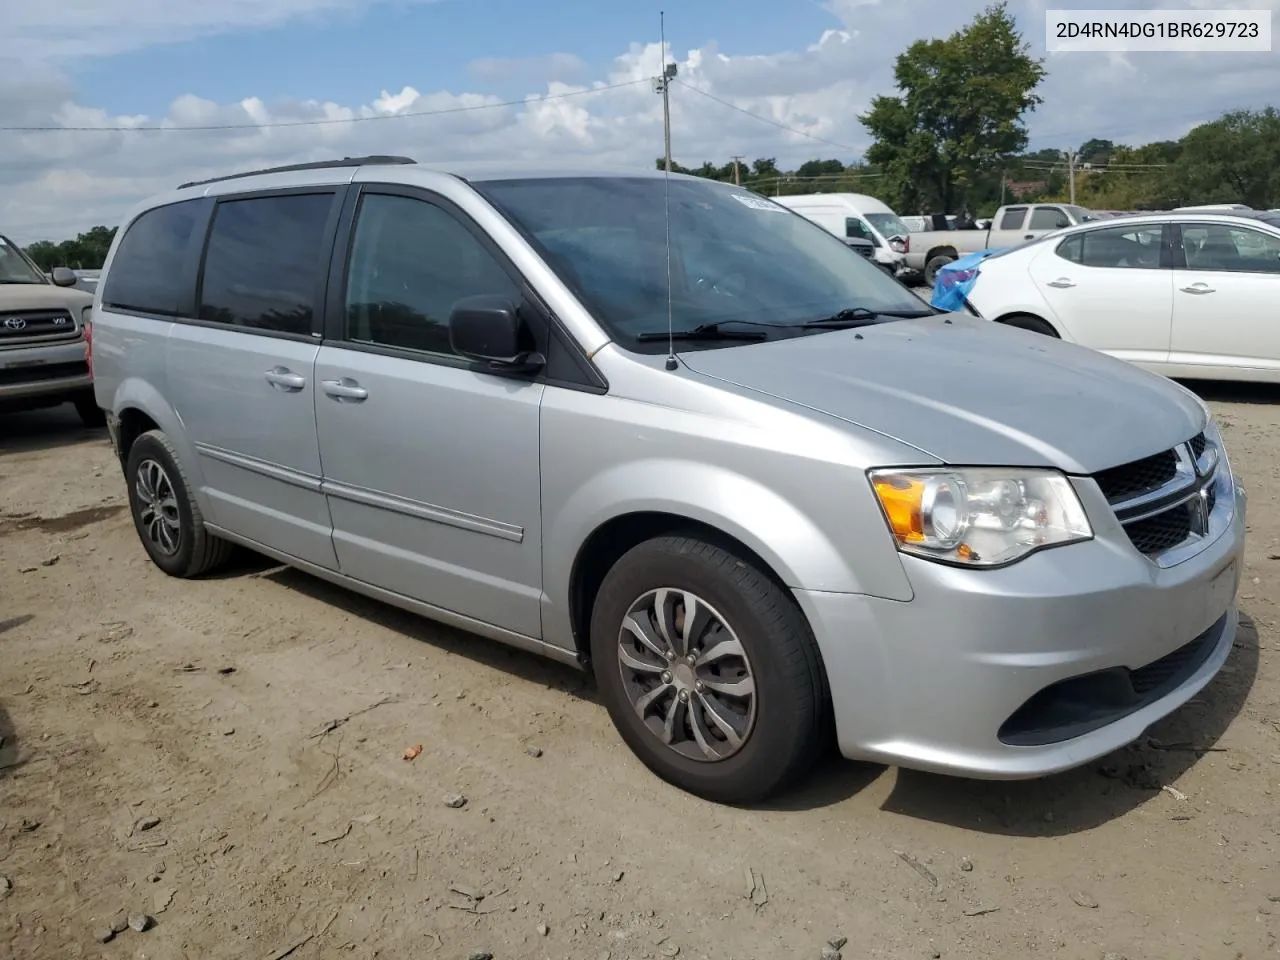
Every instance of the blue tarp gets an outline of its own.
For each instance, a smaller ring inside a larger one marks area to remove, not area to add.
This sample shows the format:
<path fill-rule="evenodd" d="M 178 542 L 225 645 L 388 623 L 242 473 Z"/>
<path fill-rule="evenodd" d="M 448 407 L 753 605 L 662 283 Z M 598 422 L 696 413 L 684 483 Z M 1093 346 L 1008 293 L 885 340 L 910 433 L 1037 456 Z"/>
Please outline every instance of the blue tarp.
<path fill-rule="evenodd" d="M 983 260 L 1008 248 L 989 249 L 969 254 L 942 267 L 938 271 L 930 304 L 936 308 L 952 312 L 965 311 L 965 301 L 979 274 L 979 266 Z"/>

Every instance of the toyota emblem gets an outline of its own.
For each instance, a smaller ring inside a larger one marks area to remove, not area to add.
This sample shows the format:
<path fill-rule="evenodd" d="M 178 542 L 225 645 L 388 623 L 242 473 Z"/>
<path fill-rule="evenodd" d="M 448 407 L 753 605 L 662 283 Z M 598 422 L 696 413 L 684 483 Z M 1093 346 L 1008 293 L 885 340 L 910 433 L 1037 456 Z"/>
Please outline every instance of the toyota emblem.
<path fill-rule="evenodd" d="M 27 324 L 26 318 L 21 317 L 10 317 L 5 319 L 4 326 L 12 330 L 21 330 L 25 328 Z"/>

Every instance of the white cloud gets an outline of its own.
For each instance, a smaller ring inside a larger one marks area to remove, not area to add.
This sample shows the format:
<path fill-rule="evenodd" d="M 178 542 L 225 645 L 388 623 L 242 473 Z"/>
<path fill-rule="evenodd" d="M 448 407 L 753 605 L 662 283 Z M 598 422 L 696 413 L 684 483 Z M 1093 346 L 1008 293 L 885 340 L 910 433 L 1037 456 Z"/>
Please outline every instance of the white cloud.
<path fill-rule="evenodd" d="M 480 59 L 470 66 L 474 92 L 454 93 L 419 89 L 410 68 L 371 61 L 371 84 L 363 103 L 337 103 L 308 99 L 217 103 L 189 94 L 176 95 L 163 117 L 109 116 L 66 79 L 56 66 L 69 48 L 107 54 L 125 43 L 115 35 L 136 35 L 138 46 L 225 30 L 254 28 L 299 16 L 358 8 L 380 0 L 109 0 L 62 0 L 57 4 L 23 4 L 0 39 L 0 51 L 22 48 L 29 60 L 21 70 L 0 60 L 0 126 L 44 125 L 110 127 L 103 132 L 5 133 L 0 151 L 0 230 L 21 241 L 65 237 L 96 223 L 114 223 L 137 199 L 187 180 L 258 167 L 356 154 L 401 153 L 431 164 L 483 160 L 649 167 L 662 151 L 661 101 L 649 82 L 662 63 L 657 44 L 631 43 L 597 77 L 572 53 L 520 60 Z M 828 0 L 832 25 L 800 49 L 746 56 L 710 43 L 697 50 L 676 51 L 682 85 L 672 86 L 673 153 L 680 163 L 723 162 L 732 154 L 776 158 L 785 166 L 818 156 L 854 159 L 868 144 L 857 118 L 875 94 L 891 91 L 893 57 L 915 39 L 956 30 L 981 9 L 984 0 Z M 1280 77 L 1272 55 L 1061 54 L 1048 57 L 1043 107 L 1030 118 L 1034 146 L 1076 146 L 1093 135 L 1131 143 L 1179 136 L 1196 123 L 1231 108 L 1280 100 Z M 1044 51 L 1044 0 L 1014 0 L 1011 6 L 1034 50 Z M 851 148 L 846 151 L 790 133 L 700 96 L 692 86 L 762 116 Z M 480 90 L 497 83 L 531 91 L 516 107 Z M 165 132 L 130 127 L 256 124 L 252 129 Z M 635 80 L 634 85 L 560 99 L 546 97 Z M 1182 7 L 1217 7 L 1211 0 L 1179 0 Z M 339 121 L 306 126 L 265 126 L 314 121 Z M 45 53 L 41 64 L 29 61 L 33 48 Z M 46 49 L 33 41 L 58 34 Z M 455 111 L 428 117 L 411 116 L 425 111 Z"/>

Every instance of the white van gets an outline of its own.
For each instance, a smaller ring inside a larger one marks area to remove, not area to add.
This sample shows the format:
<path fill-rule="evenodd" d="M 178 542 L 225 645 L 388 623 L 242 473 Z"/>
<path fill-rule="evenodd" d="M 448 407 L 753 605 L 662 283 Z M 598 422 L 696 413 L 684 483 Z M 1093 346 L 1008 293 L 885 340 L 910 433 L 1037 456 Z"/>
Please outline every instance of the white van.
<path fill-rule="evenodd" d="M 906 237 L 909 232 L 905 224 L 890 207 L 873 197 L 854 193 L 830 193 L 773 197 L 776 202 L 793 210 L 842 239 L 866 239 L 874 245 L 874 260 L 894 276 L 905 268 Z"/>

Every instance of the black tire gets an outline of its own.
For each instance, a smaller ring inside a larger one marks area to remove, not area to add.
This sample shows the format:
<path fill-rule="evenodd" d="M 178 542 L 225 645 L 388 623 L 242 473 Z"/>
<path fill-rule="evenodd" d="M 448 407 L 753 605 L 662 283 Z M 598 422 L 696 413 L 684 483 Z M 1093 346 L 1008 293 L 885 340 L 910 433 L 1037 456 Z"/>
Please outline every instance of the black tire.
<path fill-rule="evenodd" d="M 825 672 L 811 628 L 790 593 L 746 559 L 710 542 L 679 535 L 652 539 L 629 550 L 607 574 L 595 601 L 591 622 L 591 652 L 598 685 L 616 728 L 639 759 L 661 778 L 690 793 L 722 804 L 756 803 L 792 784 L 807 772 L 828 743 L 829 696 Z M 648 592 L 665 587 L 691 591 L 716 610 L 745 648 L 755 685 L 755 721 L 736 753 L 715 761 L 689 759 L 661 741 L 641 719 L 625 689 L 618 653 L 621 626 L 633 604 Z"/>
<path fill-rule="evenodd" d="M 77 414 L 85 427 L 100 427 L 105 425 L 106 421 L 105 411 L 98 407 L 94 393 L 90 391 L 76 396 L 73 401 Z"/>
<path fill-rule="evenodd" d="M 1059 339 L 1060 335 L 1049 323 L 1038 317 L 1027 314 L 1020 314 L 1004 318 L 1000 322 L 1008 326 L 1017 328 Z"/>
<path fill-rule="evenodd" d="M 155 565 L 172 577 L 192 578 L 211 571 L 227 560 L 233 551 L 233 545 L 209 533 L 173 446 L 166 436 L 158 429 L 142 433 L 130 447 L 126 460 L 125 473 L 130 509 L 140 539 Z M 177 527 L 177 547 L 169 553 L 148 533 L 148 526 L 144 521 L 144 510 L 148 506 L 139 493 L 140 470 L 147 463 L 157 464 L 162 469 L 176 503 Z"/>
<path fill-rule="evenodd" d="M 938 271 L 943 267 L 957 259 L 954 255 L 940 254 L 929 259 L 924 268 L 924 280 L 926 285 L 932 288 L 935 285 Z"/>

